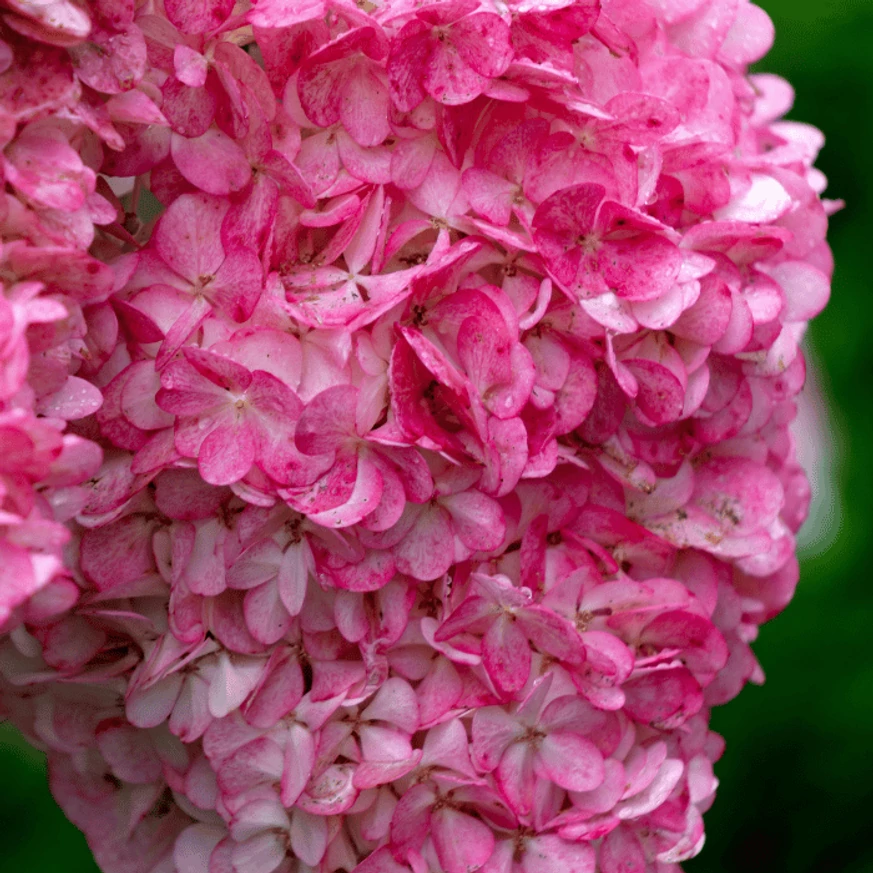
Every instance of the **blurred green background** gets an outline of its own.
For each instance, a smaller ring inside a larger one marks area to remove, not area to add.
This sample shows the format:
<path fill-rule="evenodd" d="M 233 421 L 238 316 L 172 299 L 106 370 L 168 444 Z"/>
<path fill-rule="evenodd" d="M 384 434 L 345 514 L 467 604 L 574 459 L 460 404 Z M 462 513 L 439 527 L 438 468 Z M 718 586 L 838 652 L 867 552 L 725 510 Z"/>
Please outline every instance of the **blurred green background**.
<path fill-rule="evenodd" d="M 777 44 L 759 69 L 786 76 L 798 90 L 793 117 L 822 128 L 829 140 L 818 164 L 830 179 L 829 196 L 847 200 L 848 207 L 832 219 L 830 236 L 837 264 L 832 302 L 811 328 L 811 346 L 820 366 L 822 388 L 829 399 L 829 436 L 821 452 L 834 455 L 834 490 L 821 507 L 819 536 L 805 547 L 801 583 L 795 600 L 784 614 L 765 627 L 755 649 L 769 679 L 762 688 L 748 687 L 737 700 L 715 712 L 712 724 L 727 739 L 727 752 L 715 770 L 721 782 L 715 806 L 706 816 L 707 844 L 701 856 L 684 866 L 691 873 L 873 873 L 873 565 L 869 551 L 873 535 L 873 313 L 868 290 L 873 230 L 871 153 L 873 149 L 873 0 L 757 0 L 775 20 Z M 7 726 L 0 725 L 0 833 L 4 837 L 0 868 L 5 873 L 97 873 L 82 836 L 64 818 L 49 796 L 42 757 L 25 746 Z"/>

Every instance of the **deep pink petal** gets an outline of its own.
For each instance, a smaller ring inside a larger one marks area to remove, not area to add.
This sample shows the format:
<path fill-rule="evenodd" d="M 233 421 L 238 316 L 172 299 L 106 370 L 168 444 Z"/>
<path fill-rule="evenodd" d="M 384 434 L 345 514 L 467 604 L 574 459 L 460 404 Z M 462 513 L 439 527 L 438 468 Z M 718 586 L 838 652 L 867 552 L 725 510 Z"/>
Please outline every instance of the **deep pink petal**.
<path fill-rule="evenodd" d="M 216 29 L 227 19 L 233 8 L 233 0 L 165 0 L 165 7 L 168 19 L 184 33 L 199 34 Z"/>
<path fill-rule="evenodd" d="M 488 859 L 494 850 L 495 840 L 493 830 L 482 821 L 448 807 L 444 807 L 434 813 L 432 821 L 432 836 L 437 855 L 446 873 L 471 873 L 481 867 Z"/>
<path fill-rule="evenodd" d="M 584 653 L 579 635 L 572 623 L 567 619 L 542 606 L 535 604 L 518 611 L 518 624 L 531 641 L 542 651 L 560 659 L 574 663 L 584 660 Z"/>
<path fill-rule="evenodd" d="M 525 684 L 529 677 L 531 665 L 531 652 L 525 634 L 511 617 L 503 615 L 493 623 L 483 639 L 482 654 L 483 664 L 490 678 L 501 695 L 515 695 Z"/>
<path fill-rule="evenodd" d="M 295 442 L 299 450 L 310 455 L 323 454 L 337 450 L 343 442 L 354 435 L 358 390 L 352 385 L 339 385 L 325 390 L 317 395 L 308 403 L 299 420 L 295 432 Z"/>
<path fill-rule="evenodd" d="M 199 137 L 189 138 L 173 133 L 171 141 L 171 155 L 176 166 L 185 179 L 204 192 L 215 195 L 226 195 L 244 188 L 251 178 L 252 169 L 244 153 L 234 140 L 218 129 L 212 127 Z"/>

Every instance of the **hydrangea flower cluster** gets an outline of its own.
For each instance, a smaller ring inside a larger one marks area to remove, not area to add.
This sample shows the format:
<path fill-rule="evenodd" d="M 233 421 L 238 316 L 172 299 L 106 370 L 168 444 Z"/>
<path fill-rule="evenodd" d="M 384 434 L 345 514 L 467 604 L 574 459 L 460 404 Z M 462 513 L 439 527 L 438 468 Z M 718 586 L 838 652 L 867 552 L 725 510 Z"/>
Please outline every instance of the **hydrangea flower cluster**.
<path fill-rule="evenodd" d="M 773 76 L 746 74 L 773 39 L 767 14 L 740 0 L 4 0 L 0 21 L 0 131 L 5 188 L 0 203 L 0 710 L 48 753 L 53 792 L 107 873 L 666 873 L 699 851 L 722 740 L 708 729 L 708 711 L 763 675 L 749 647 L 760 625 L 787 605 L 797 580 L 794 540 L 809 498 L 789 429 L 805 370 L 798 343 L 830 293 L 823 176 L 811 166 L 823 140 L 814 128 L 780 119 L 793 101 L 789 84 Z"/>

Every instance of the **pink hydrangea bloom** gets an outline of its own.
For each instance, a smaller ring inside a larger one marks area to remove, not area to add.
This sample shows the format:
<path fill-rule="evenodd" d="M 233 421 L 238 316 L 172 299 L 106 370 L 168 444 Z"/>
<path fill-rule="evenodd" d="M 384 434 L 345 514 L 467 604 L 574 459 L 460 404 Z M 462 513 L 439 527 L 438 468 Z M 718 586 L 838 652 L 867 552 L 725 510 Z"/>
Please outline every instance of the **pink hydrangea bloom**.
<path fill-rule="evenodd" d="M 794 541 L 809 498 L 789 427 L 804 379 L 803 331 L 828 300 L 831 268 L 823 176 L 812 166 L 823 139 L 813 128 L 781 120 L 794 95 L 780 78 L 747 74 L 774 37 L 767 15 L 746 0 L 435 0 L 213 0 L 8 2 L 0 19 L 0 356 L 0 711 L 49 754 L 52 791 L 107 873 L 496 873 L 672 873 L 701 849 L 722 740 L 708 729 L 710 710 L 764 676 L 750 648 L 760 625 L 788 604 L 798 577 Z"/>

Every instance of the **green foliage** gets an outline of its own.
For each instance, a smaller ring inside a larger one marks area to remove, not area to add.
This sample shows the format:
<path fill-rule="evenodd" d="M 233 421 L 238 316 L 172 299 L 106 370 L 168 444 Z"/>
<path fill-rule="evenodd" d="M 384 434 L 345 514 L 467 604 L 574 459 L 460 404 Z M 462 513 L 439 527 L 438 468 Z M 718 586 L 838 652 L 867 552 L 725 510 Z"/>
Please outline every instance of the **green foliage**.
<path fill-rule="evenodd" d="M 83 836 L 64 816 L 50 796 L 46 777 L 44 756 L 24 742 L 11 726 L 4 724 L 0 726 L 0 779 L 2 783 L 0 794 L 0 834 L 4 843 L 0 859 L 0 870 L 7 873 L 98 873 Z"/>
<path fill-rule="evenodd" d="M 873 138 L 873 58 L 868 39 L 873 30 L 873 4 L 868 0 L 757 0 L 774 18 L 778 41 L 760 69 L 784 75 L 798 92 L 793 117 L 824 129 L 829 140 L 819 164 L 830 180 L 829 196 L 844 198 L 849 206 L 832 220 L 831 238 L 837 265 L 832 303 L 810 330 L 832 406 L 833 444 L 840 447 L 839 486 L 841 528 L 825 553 L 805 559 L 798 595 L 786 613 L 764 628 L 755 649 L 769 679 L 763 688 L 748 687 L 736 701 L 714 713 L 714 727 L 727 738 L 727 753 L 716 769 L 721 782 L 716 804 L 706 817 L 708 844 L 701 857 L 686 865 L 687 873 L 822 873 L 873 873 L 869 826 L 873 795 L 873 657 L 867 637 L 873 624 L 873 572 L 870 555 L 873 508 L 869 490 L 873 479 L 873 314 L 868 291 L 873 220 L 873 175 L 869 166 Z M 42 755 L 29 749 L 8 727 L 0 726 L 0 832 L 3 836 L 2 870 L 33 873 L 96 873 L 83 837 L 66 821 L 49 796 Z"/>

